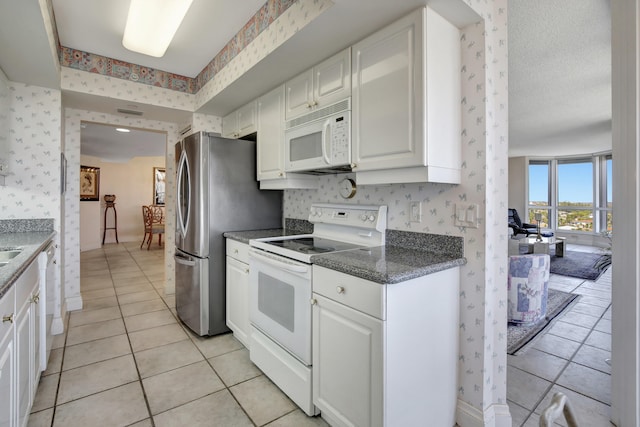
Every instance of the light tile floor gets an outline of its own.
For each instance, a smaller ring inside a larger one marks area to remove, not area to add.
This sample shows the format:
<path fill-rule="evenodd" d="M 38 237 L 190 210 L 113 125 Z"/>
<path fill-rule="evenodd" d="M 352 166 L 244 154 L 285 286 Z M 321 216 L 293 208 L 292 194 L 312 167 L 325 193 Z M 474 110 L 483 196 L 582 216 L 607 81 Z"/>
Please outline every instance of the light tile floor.
<path fill-rule="evenodd" d="M 291 427 L 327 426 L 321 418 L 309 418 L 302 412 L 250 362 L 247 350 L 229 334 L 203 339 L 189 332 L 176 318 L 174 296 L 164 294 L 163 249 L 152 246 L 152 251 L 140 250 L 138 243 L 109 244 L 101 249 L 81 253 L 81 291 L 84 303 L 84 309 L 70 314 L 65 334 L 56 337 L 47 370 L 42 376 L 28 426 L 198 426 L 202 425 Z M 548 332 L 523 354 L 508 357 L 507 396 L 514 426 L 534 427 L 556 391 L 564 391 L 577 411 L 581 426 L 609 426 L 610 396 L 610 366 L 604 361 L 611 356 L 611 274 L 609 269 L 596 283 L 552 274 L 549 286 L 557 289 L 582 294 L 581 299 Z M 570 245 L 569 250 L 597 251 L 597 249 Z"/>
<path fill-rule="evenodd" d="M 540 338 L 522 354 L 508 357 L 507 380 L 507 398 L 514 426 L 534 427 L 539 425 L 539 416 L 549 404 L 554 393 L 561 391 L 567 396 L 576 413 L 581 427 L 606 427 L 614 425 L 609 422 L 611 398 L 611 368 L 604 360 L 611 358 L 611 267 L 596 282 L 551 274 L 549 287 L 582 295 L 579 301 L 552 326 L 547 333 Z M 599 252 L 598 248 L 574 245 L 568 245 L 567 250 L 590 252 Z M 566 425 L 563 418 L 557 425 Z"/>
<path fill-rule="evenodd" d="M 278 427 L 327 426 L 323 419 L 307 417 L 250 361 L 248 351 L 230 334 L 203 339 L 191 333 L 176 319 L 174 295 L 165 295 L 163 249 L 154 244 L 149 252 L 135 243 L 110 244 L 101 249 L 81 253 L 81 291 L 84 305 L 83 310 L 69 313 L 65 334 L 56 336 L 47 371 L 42 374 L 28 426 L 191 426 L 263 426 Z"/>

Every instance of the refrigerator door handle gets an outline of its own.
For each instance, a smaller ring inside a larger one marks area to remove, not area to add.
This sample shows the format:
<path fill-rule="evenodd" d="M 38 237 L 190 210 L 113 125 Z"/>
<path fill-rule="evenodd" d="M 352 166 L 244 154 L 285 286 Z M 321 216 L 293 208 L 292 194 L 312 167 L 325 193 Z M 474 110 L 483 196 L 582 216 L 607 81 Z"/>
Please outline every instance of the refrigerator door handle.
<path fill-rule="evenodd" d="M 177 254 L 174 254 L 174 258 L 177 263 L 188 266 L 195 266 L 196 262 L 191 260 L 190 259 Z"/>

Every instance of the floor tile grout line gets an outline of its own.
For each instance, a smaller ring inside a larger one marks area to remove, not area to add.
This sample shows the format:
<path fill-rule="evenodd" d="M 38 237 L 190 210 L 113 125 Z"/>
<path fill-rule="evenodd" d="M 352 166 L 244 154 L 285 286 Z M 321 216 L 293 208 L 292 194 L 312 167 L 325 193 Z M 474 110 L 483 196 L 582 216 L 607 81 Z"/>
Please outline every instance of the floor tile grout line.
<path fill-rule="evenodd" d="M 117 293 L 116 298 L 118 302 L 118 308 L 122 317 L 123 322 L 127 339 L 138 378 L 137 380 L 142 391 L 143 397 L 147 411 L 152 427 L 155 427 L 155 422 L 153 418 L 148 398 L 141 375 L 137 359 L 135 355 L 133 347 L 128 331 L 126 323 L 120 306 L 120 302 Z M 111 269 L 109 265 L 109 272 L 111 276 Z M 128 253 L 128 250 L 125 245 L 125 249 Z M 115 282 L 114 284 L 114 292 L 115 290 Z"/>

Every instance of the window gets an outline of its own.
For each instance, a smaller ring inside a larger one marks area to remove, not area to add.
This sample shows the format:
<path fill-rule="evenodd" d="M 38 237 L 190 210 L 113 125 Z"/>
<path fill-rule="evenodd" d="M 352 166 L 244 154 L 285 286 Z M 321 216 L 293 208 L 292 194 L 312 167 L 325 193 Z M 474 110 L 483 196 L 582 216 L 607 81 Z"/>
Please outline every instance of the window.
<path fill-rule="evenodd" d="M 540 160 L 530 160 L 528 167 L 529 196 L 528 213 L 528 222 L 535 224 L 535 213 L 542 213 L 541 227 L 557 229 L 570 232 L 597 233 L 605 231 L 612 231 L 612 155 L 601 155 L 587 158 L 580 158 Z"/>

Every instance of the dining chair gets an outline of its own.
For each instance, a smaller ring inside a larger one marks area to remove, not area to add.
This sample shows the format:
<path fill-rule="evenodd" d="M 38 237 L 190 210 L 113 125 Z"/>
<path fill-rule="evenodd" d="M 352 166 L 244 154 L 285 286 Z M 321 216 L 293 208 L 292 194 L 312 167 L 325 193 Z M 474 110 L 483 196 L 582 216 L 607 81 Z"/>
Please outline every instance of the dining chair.
<path fill-rule="evenodd" d="M 150 249 L 151 242 L 154 234 L 158 234 L 158 243 L 160 247 L 162 244 L 162 236 L 165 230 L 164 217 L 164 212 L 162 208 L 158 206 L 148 206 L 142 205 L 142 212 L 144 224 L 144 236 L 140 248 L 147 242 L 147 250 Z"/>

